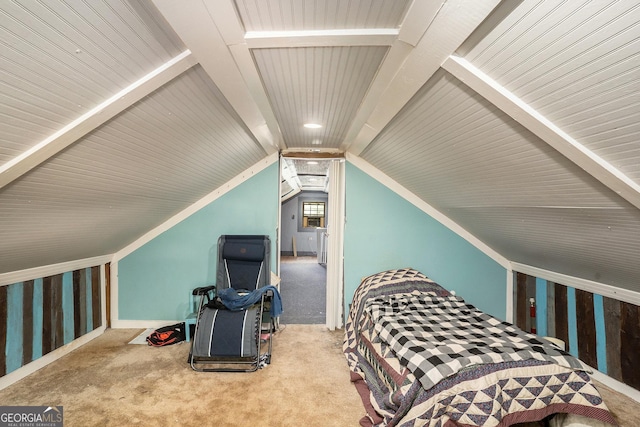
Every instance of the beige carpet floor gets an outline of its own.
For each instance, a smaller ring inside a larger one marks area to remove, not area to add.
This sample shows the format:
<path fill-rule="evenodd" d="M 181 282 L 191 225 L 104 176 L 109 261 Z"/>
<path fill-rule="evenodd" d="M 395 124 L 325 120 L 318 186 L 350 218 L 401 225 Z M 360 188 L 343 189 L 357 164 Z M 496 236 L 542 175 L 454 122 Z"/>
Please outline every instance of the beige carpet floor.
<path fill-rule="evenodd" d="M 330 332 L 322 325 L 289 325 L 275 335 L 272 364 L 254 373 L 200 373 L 192 371 L 186 362 L 189 347 L 187 343 L 159 348 L 129 344 L 142 330 L 107 330 L 103 335 L 15 384 L 0 391 L 0 405 L 33 405 L 64 406 L 64 427 L 116 426 L 358 426 L 364 411 L 359 396 L 349 380 L 349 373 L 342 349 L 343 331 Z M 599 386 L 605 401 L 622 426 L 640 426 L 640 404 L 604 386 Z"/>
<path fill-rule="evenodd" d="M 272 363 L 264 369 L 251 373 L 201 373 L 193 371 L 186 362 L 189 351 L 188 343 L 159 348 L 128 344 L 141 330 L 109 329 L 100 337 L 15 384 L 0 391 L 0 404 L 5 405 L 63 405 L 65 427 L 116 426 L 356 426 L 364 413 L 360 399 L 354 387 L 350 384 L 347 364 L 341 350 L 343 331 L 330 332 L 322 325 L 290 325 L 275 334 Z"/>

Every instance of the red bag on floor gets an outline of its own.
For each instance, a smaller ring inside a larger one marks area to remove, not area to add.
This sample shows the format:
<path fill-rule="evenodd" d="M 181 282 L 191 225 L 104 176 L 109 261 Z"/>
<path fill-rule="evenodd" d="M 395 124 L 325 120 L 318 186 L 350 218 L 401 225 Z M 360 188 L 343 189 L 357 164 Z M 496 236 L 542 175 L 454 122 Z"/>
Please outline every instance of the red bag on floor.
<path fill-rule="evenodd" d="M 165 346 L 175 344 L 185 340 L 185 324 L 184 323 L 180 323 L 159 328 L 152 332 L 146 339 L 149 346 Z"/>

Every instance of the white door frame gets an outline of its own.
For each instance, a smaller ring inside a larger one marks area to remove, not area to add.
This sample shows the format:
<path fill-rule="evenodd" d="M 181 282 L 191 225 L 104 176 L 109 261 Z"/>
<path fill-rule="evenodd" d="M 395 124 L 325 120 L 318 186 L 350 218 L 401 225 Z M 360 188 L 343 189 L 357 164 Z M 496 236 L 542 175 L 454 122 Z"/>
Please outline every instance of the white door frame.
<path fill-rule="evenodd" d="M 326 325 L 329 330 L 334 330 L 343 326 L 344 301 L 344 267 L 343 263 L 344 253 L 345 191 L 345 159 L 337 159 L 332 161 L 329 173 L 329 181 L 327 231 L 328 238 L 327 245 L 327 284 L 326 307 Z"/>
<path fill-rule="evenodd" d="M 345 158 L 332 159 L 329 174 L 328 199 L 327 224 L 327 256 L 326 311 L 325 324 L 330 331 L 343 326 L 344 306 L 344 275 L 343 260 L 344 252 L 343 248 L 344 238 L 345 208 Z M 281 200 L 282 160 L 285 156 L 281 155 L 279 164 L 278 201 L 277 247 L 277 274 L 280 274 L 280 247 L 282 236 Z"/>

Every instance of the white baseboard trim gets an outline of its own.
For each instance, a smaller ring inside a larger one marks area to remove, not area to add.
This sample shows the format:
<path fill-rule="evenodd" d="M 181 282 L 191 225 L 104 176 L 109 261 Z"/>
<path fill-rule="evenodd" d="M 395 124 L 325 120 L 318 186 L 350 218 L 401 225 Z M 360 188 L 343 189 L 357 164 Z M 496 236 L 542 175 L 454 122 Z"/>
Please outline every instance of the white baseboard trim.
<path fill-rule="evenodd" d="M 0 390 L 1 390 L 15 383 L 42 368 L 68 354 L 83 345 L 103 334 L 106 328 L 101 326 L 73 341 L 48 353 L 45 355 L 11 372 L 0 378 Z"/>
<path fill-rule="evenodd" d="M 184 318 L 180 320 L 113 320 L 111 326 L 114 329 L 140 329 L 157 328 L 178 323 L 184 322 Z"/>
<path fill-rule="evenodd" d="M 621 382 L 607 375 L 592 368 L 592 373 L 590 374 L 592 378 L 613 389 L 618 392 L 623 394 L 631 398 L 640 403 L 640 391 Z"/>

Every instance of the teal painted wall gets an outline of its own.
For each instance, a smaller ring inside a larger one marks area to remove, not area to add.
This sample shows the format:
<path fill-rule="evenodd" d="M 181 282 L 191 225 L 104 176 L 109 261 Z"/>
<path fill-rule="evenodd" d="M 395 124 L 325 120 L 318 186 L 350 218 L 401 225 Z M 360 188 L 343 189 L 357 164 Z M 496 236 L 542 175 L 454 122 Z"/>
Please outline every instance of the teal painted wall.
<path fill-rule="evenodd" d="M 344 254 L 345 274 L 345 308 L 347 312 L 355 290 L 363 277 L 389 269 L 412 267 L 422 272 L 447 289 L 455 290 L 457 294 L 480 309 L 501 319 L 506 318 L 506 270 L 471 244 L 352 164 L 346 163 L 346 221 Z"/>
<path fill-rule="evenodd" d="M 128 255 L 118 262 L 118 319 L 123 320 L 180 320 L 188 313 L 190 293 L 193 288 L 215 283 L 218 237 L 224 234 L 252 234 L 269 235 L 271 239 L 271 269 L 275 271 L 276 232 L 278 221 L 278 185 L 279 179 L 278 164 L 275 163 Z"/>
<path fill-rule="evenodd" d="M 354 292 L 362 277 L 384 270 L 409 266 L 418 269 L 448 289 L 455 289 L 460 296 L 481 309 L 500 318 L 505 318 L 506 302 L 506 270 L 463 239 L 398 195 L 353 165 L 347 162 L 346 175 L 347 223 L 345 231 L 345 308 L 350 304 Z M 274 164 L 122 259 L 118 263 L 119 320 L 180 320 L 189 310 L 189 294 L 191 289 L 214 282 L 218 237 L 223 234 L 269 234 L 272 241 L 272 270 L 275 271 L 275 250 L 278 202 L 278 165 Z"/>

